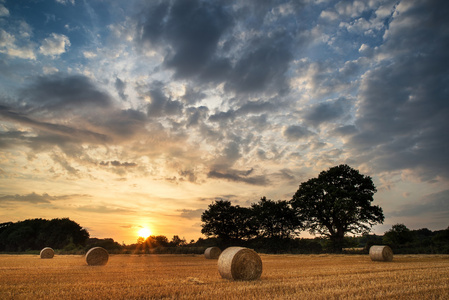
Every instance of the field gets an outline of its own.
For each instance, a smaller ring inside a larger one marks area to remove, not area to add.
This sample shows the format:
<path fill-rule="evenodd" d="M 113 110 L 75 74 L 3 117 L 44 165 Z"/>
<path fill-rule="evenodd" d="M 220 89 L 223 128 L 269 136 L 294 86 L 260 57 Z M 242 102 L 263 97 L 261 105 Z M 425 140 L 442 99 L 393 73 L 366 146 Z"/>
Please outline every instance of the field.
<path fill-rule="evenodd" d="M 202 255 L 110 255 L 107 266 L 87 266 L 83 256 L 57 255 L 52 259 L 41 259 L 36 255 L 0 255 L 0 299 L 240 299 L 419 299 L 449 299 L 449 255 L 395 255 L 393 262 L 374 262 L 366 255 L 261 255 L 263 263 L 263 272 L 260 280 L 248 282 L 224 280 L 220 277 L 217 267 L 217 260 L 206 260 Z"/>

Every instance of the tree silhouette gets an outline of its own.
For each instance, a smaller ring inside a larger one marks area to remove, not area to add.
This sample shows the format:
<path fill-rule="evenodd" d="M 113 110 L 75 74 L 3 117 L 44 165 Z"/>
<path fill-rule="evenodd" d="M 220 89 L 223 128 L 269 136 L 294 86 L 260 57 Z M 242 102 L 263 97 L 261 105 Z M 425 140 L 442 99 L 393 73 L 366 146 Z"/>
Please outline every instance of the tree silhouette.
<path fill-rule="evenodd" d="M 230 201 L 223 200 L 219 200 L 214 203 L 209 205 L 207 210 L 203 212 L 201 219 L 203 223 L 201 232 L 209 237 L 216 237 L 222 239 L 225 244 L 233 240 L 248 238 L 256 234 L 256 230 L 252 222 L 251 211 L 249 208 L 240 207 L 239 205 L 233 206 Z"/>
<path fill-rule="evenodd" d="M 326 171 L 322 171 L 317 178 L 313 178 L 301 184 L 291 200 L 291 205 L 296 211 L 297 217 L 304 222 L 305 227 L 313 234 L 318 233 L 329 237 L 334 251 L 341 251 L 346 233 L 363 233 L 368 232 L 372 226 L 379 223 L 383 223 L 384 217 L 382 210 L 378 205 L 371 205 L 376 189 L 370 177 L 360 174 L 358 170 L 353 169 L 347 165 L 339 165 Z"/>
<path fill-rule="evenodd" d="M 47 246 L 56 249 L 62 249 L 70 245 L 71 247 L 84 246 L 89 237 L 89 233 L 78 224 L 67 218 L 49 220 L 41 219 L 32 219 L 21 221 L 14 223 L 11 222 L 0 224 L 0 251 L 14 251 L 39 250 Z"/>
<path fill-rule="evenodd" d="M 289 238 L 293 236 L 295 232 L 300 228 L 301 224 L 294 211 L 288 201 L 283 200 L 275 201 L 266 199 L 266 197 L 262 197 L 258 203 L 255 203 L 251 205 L 253 217 L 258 228 L 259 236 L 270 238 Z"/>

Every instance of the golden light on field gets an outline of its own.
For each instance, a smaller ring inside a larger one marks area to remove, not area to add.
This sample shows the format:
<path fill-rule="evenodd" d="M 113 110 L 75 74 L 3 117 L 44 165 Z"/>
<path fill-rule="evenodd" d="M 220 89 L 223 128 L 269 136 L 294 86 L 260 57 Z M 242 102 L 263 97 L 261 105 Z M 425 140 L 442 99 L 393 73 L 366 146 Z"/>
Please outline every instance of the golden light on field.
<path fill-rule="evenodd" d="M 138 229 L 138 236 L 143 238 L 145 239 L 151 235 L 151 230 L 145 227 Z"/>
<path fill-rule="evenodd" d="M 0 299 L 101 299 L 114 297 L 120 299 L 178 299 L 182 300 L 237 299 L 253 300 L 266 299 L 433 299 L 449 299 L 448 271 L 449 265 L 449 255 L 396 255 L 393 262 L 374 262 L 366 255 L 260 255 L 263 263 L 263 272 L 260 279 L 253 282 L 223 279 L 217 271 L 217 260 L 205 260 L 203 255 L 115 255 L 108 263 L 106 267 L 87 268 L 84 258 L 78 255 L 58 255 L 50 260 L 36 259 L 37 255 L 14 255 L 0 254 Z M 148 276 L 149 272 L 156 276 Z"/>

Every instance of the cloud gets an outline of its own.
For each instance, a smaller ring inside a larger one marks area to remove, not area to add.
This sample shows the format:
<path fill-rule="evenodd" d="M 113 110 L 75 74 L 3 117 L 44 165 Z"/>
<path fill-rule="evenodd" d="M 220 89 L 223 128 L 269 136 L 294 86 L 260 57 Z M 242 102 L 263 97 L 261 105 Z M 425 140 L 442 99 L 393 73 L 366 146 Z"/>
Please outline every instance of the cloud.
<path fill-rule="evenodd" d="M 135 167 L 138 165 L 136 163 L 122 162 L 115 160 L 113 161 L 104 161 L 100 162 L 100 165 L 104 166 L 108 166 L 110 165 L 114 167 L 118 167 L 131 168 Z"/>
<path fill-rule="evenodd" d="M 66 5 L 70 3 L 70 4 L 75 5 L 75 0 L 55 0 L 56 2 L 61 4 Z"/>
<path fill-rule="evenodd" d="M 0 3 L 0 17 L 8 17 L 10 13 L 9 11 L 4 5 Z"/>
<path fill-rule="evenodd" d="M 164 92 L 163 87 L 164 87 L 163 83 L 158 81 L 154 81 L 151 85 L 151 87 L 147 94 L 149 99 L 149 103 L 147 106 L 147 113 L 149 117 L 164 117 L 168 115 L 180 115 L 183 109 L 183 105 L 180 101 L 176 100 L 172 100 L 171 97 L 167 96 Z"/>
<path fill-rule="evenodd" d="M 204 209 L 195 209 L 197 210 L 189 209 L 181 209 L 176 211 L 180 212 L 180 216 L 183 218 L 190 219 L 199 219 L 204 211 Z"/>
<path fill-rule="evenodd" d="M 140 134 L 148 132 L 145 126 L 147 125 L 148 121 L 147 115 L 143 112 L 135 109 L 116 109 L 114 110 L 107 110 L 100 113 L 100 114 L 93 117 L 89 117 L 88 119 L 95 127 L 100 128 L 105 132 L 114 136 L 116 142 L 119 142 L 123 140 L 129 140 Z"/>
<path fill-rule="evenodd" d="M 377 172 L 410 169 L 416 170 L 423 180 L 434 180 L 438 175 L 449 179 L 449 161 L 443 149 L 449 149 L 449 141 L 443 138 L 449 129 L 448 108 L 449 90 L 441 87 L 448 85 L 449 71 L 445 67 L 449 62 L 449 53 L 445 50 L 449 45 L 449 32 L 441 29 L 449 25 L 449 21 L 444 16 L 445 12 L 449 13 L 449 3 L 437 6 L 435 1 L 414 1 L 413 5 L 406 6 L 401 1 L 385 35 L 385 42 L 377 51 L 377 56 L 380 60 L 378 66 L 363 75 L 358 97 L 359 101 L 355 124 L 359 133 L 352 137 L 348 146 L 352 146 L 359 154 L 361 160 L 370 157 L 370 162 Z"/>
<path fill-rule="evenodd" d="M 134 214 L 137 212 L 134 210 L 125 208 L 109 206 L 105 205 L 86 205 L 84 206 L 80 206 L 76 208 L 76 210 L 84 212 L 89 212 L 103 214 Z"/>
<path fill-rule="evenodd" d="M 260 186 L 268 185 L 270 181 L 264 175 L 248 176 L 253 172 L 253 168 L 247 171 L 243 171 L 237 170 L 229 169 L 224 171 L 211 170 L 207 175 L 209 178 L 222 179 L 235 182 L 241 182 L 253 185 L 262 185 Z"/>
<path fill-rule="evenodd" d="M 127 101 L 127 95 L 125 93 L 126 86 L 126 82 L 123 81 L 117 77 L 115 83 L 115 87 L 118 94 L 121 99 L 125 101 L 126 99 Z"/>
<path fill-rule="evenodd" d="M 221 172 L 213 170 L 206 175 L 210 178 L 221 179 L 229 180 L 227 181 L 241 182 L 253 185 L 267 185 L 269 184 L 269 180 L 263 175 L 253 176 L 247 176 L 247 171 L 231 170 L 226 171 L 228 172 Z"/>
<path fill-rule="evenodd" d="M 35 60 L 36 58 L 33 47 L 34 47 L 33 43 L 29 42 L 28 38 L 21 38 L 25 41 L 18 41 L 15 36 L 9 33 L 2 29 L 0 29 L 0 53 L 4 53 L 10 56 L 25 59 Z M 18 42 L 21 45 L 17 45 Z"/>
<path fill-rule="evenodd" d="M 232 23 L 231 17 L 218 2 L 190 1 L 177 0 L 171 3 L 164 1 L 157 2 L 148 6 L 143 16 L 145 19 L 137 28 L 141 32 L 140 39 L 143 44 L 147 43 L 158 46 L 164 42 L 170 48 L 165 51 L 164 65 L 168 68 L 174 69 L 176 77 L 183 78 L 188 78 L 192 76 L 198 76 L 203 72 L 207 72 L 211 73 L 214 68 L 222 68 L 223 60 L 216 60 L 216 52 L 220 38 L 226 30 Z M 226 68 L 226 61 L 223 66 Z"/>
<path fill-rule="evenodd" d="M 449 201 L 447 201 L 449 198 L 449 190 L 443 190 L 443 191 L 425 196 L 417 202 L 404 205 L 398 210 L 391 212 L 391 216 L 406 217 L 415 217 L 422 216 L 427 214 L 431 214 L 435 217 L 445 219 L 449 219 Z"/>
<path fill-rule="evenodd" d="M 24 125 L 30 126 L 36 129 L 46 132 L 46 134 L 41 132 L 40 137 L 29 137 L 30 141 L 46 140 L 48 138 L 47 143 L 53 144 L 59 140 L 60 142 L 69 140 L 76 141 L 87 141 L 104 142 L 109 139 L 106 135 L 82 129 L 75 128 L 59 124 L 37 121 L 30 118 L 20 113 L 17 113 L 4 106 L 0 106 L 0 113 L 4 118 L 18 123 Z M 49 136 L 54 135 L 56 136 Z"/>
<path fill-rule="evenodd" d="M 66 195 L 52 196 L 46 193 L 40 194 L 33 192 L 32 193 L 23 195 L 8 195 L 0 196 L 0 203 L 2 202 L 17 203 L 21 203 L 25 202 L 35 204 L 50 203 L 56 201 L 63 200 L 67 200 L 79 198 L 85 198 L 91 196 L 84 194 L 76 194 Z"/>
<path fill-rule="evenodd" d="M 39 47 L 39 52 L 44 55 L 49 56 L 58 56 L 66 52 L 66 49 L 70 47 L 71 43 L 68 37 L 62 34 L 60 34 L 52 33 L 51 35 L 43 40 L 40 49 Z"/>
<path fill-rule="evenodd" d="M 333 129 L 332 132 L 332 134 L 334 134 L 338 136 L 343 136 L 341 137 L 353 135 L 357 133 L 358 133 L 357 127 L 353 125 L 345 125 Z"/>
<path fill-rule="evenodd" d="M 258 37 L 254 38 L 247 46 L 246 52 L 239 58 L 234 67 L 225 86 L 227 90 L 234 91 L 238 93 L 248 93 L 273 91 L 277 93 L 286 93 L 289 87 L 287 82 L 286 73 L 289 67 L 289 64 L 293 57 L 291 50 L 293 43 L 292 38 L 286 31 L 279 31 L 266 36 Z"/>
<path fill-rule="evenodd" d="M 70 164 L 69 160 L 68 160 L 63 156 L 55 153 L 51 155 L 53 162 L 54 162 L 60 165 L 63 169 L 67 171 L 67 174 L 74 177 L 79 178 L 81 177 L 81 174 L 79 169 L 77 169 Z"/>
<path fill-rule="evenodd" d="M 327 101 L 314 106 L 306 112 L 305 117 L 304 115 L 306 121 L 314 126 L 318 126 L 322 123 L 335 121 L 348 115 L 351 108 L 351 102 L 344 98 L 340 98 L 336 100 Z"/>
<path fill-rule="evenodd" d="M 21 95 L 27 104 L 28 112 L 32 113 L 37 112 L 40 114 L 44 113 L 51 114 L 55 113 L 62 114 L 86 109 L 90 110 L 98 108 L 104 109 L 112 106 L 112 99 L 107 93 L 102 91 L 87 77 L 80 75 L 73 75 L 67 76 L 59 73 L 47 76 L 37 77 L 33 83 L 21 91 Z"/>
<path fill-rule="evenodd" d="M 314 133 L 308 130 L 306 127 L 298 125 L 292 125 L 285 128 L 283 134 L 289 141 L 295 141 L 300 139 L 304 139 L 314 135 Z"/>

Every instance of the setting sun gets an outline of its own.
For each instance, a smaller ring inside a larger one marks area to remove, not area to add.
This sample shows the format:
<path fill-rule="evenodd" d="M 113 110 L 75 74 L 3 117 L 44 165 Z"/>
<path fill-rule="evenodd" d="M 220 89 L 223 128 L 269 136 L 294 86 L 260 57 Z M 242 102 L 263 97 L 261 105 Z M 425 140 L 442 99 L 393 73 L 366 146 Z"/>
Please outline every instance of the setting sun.
<path fill-rule="evenodd" d="M 144 227 L 144 228 L 139 229 L 138 234 L 139 237 L 145 238 L 145 239 L 151 235 L 151 231 L 147 228 Z"/>

